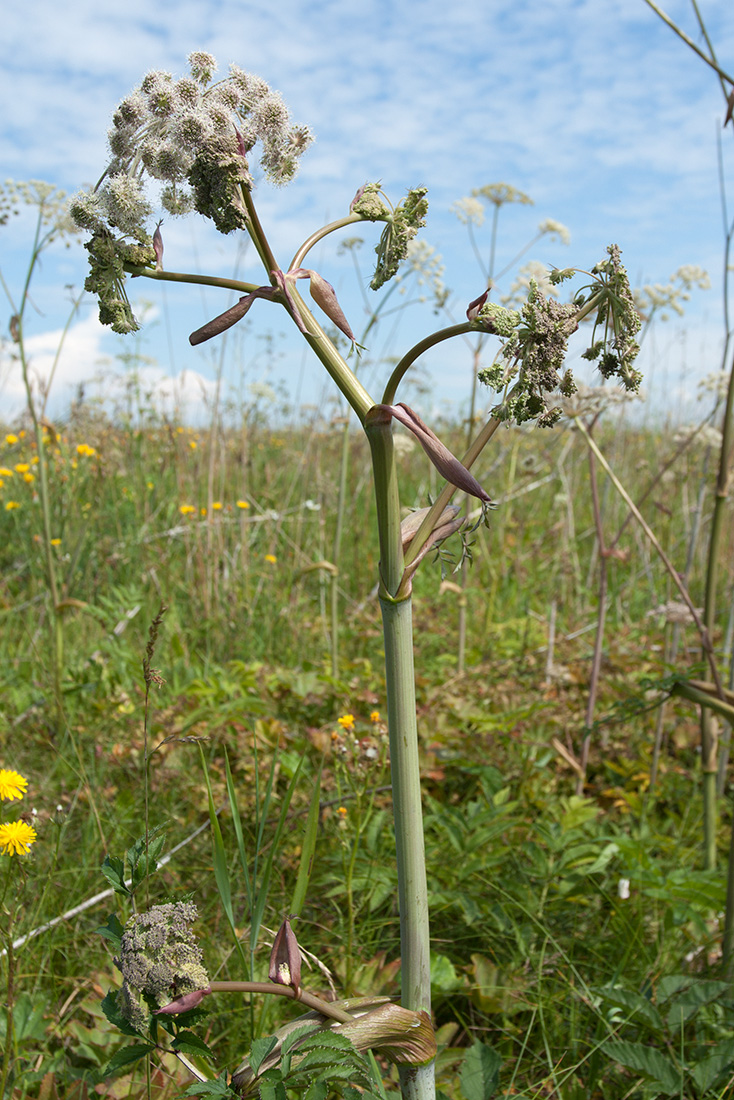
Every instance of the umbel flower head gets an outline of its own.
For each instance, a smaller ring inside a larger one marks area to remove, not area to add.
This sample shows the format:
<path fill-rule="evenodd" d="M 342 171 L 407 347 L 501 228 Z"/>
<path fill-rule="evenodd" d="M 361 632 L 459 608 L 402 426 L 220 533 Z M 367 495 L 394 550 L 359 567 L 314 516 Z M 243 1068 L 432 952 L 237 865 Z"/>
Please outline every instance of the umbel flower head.
<path fill-rule="evenodd" d="M 479 380 L 496 391 L 504 391 L 504 401 L 492 410 L 492 415 L 503 421 L 522 423 L 533 420 L 541 427 L 553 426 L 563 414 L 562 405 L 552 403 L 554 396 L 569 398 L 578 390 L 572 372 L 564 367 L 569 337 L 578 327 L 579 321 L 590 312 L 594 318 L 591 343 L 581 357 L 598 361 L 598 368 L 604 379 L 617 378 L 628 393 L 637 393 L 642 376 L 632 365 L 640 349 L 635 339 L 641 325 L 641 319 L 635 307 L 626 270 L 621 263 L 619 246 L 609 245 L 607 256 L 590 271 L 592 282 L 575 295 L 573 302 L 563 304 L 544 294 L 535 280 L 531 280 L 527 299 L 520 311 L 510 310 L 487 301 L 487 291 L 469 305 L 467 317 L 503 338 L 503 347 L 495 363 L 478 373 Z M 553 287 L 573 276 L 574 269 L 553 270 L 549 277 Z"/>
<path fill-rule="evenodd" d="M 163 184 L 159 202 L 169 215 L 185 214 L 194 209 L 212 219 L 222 233 L 246 226 L 243 190 L 253 188 L 249 154 L 260 144 L 260 164 L 268 180 L 283 185 L 295 176 L 300 157 L 313 140 L 307 127 L 293 125 L 285 101 L 261 78 L 231 64 L 228 77 L 213 82 L 217 64 L 210 54 L 197 50 L 188 56 L 190 74 L 176 79 L 167 71 L 149 71 L 138 87 L 117 106 L 108 136 L 112 158 L 96 188 L 79 194 L 72 200 L 70 211 L 76 224 L 94 234 L 88 245 L 92 271 L 86 287 L 100 296 L 100 319 L 121 333 L 138 329 L 125 295 L 120 276 L 122 264 L 153 265 L 159 261 L 147 224 L 153 210 L 143 188 L 146 176 Z M 145 250 L 143 254 L 128 255 L 128 239 Z"/>
<path fill-rule="evenodd" d="M 119 958 L 115 960 L 123 976 L 123 987 L 118 997 L 118 1008 L 133 1026 L 139 1027 L 144 1023 L 146 1016 L 136 999 L 142 993 L 150 1005 L 162 1007 L 187 994 L 203 989 L 209 985 L 209 979 L 202 963 L 202 954 L 191 927 L 198 915 L 196 906 L 191 902 L 178 902 L 158 905 L 143 913 L 132 916 L 127 923 L 122 938 Z"/>

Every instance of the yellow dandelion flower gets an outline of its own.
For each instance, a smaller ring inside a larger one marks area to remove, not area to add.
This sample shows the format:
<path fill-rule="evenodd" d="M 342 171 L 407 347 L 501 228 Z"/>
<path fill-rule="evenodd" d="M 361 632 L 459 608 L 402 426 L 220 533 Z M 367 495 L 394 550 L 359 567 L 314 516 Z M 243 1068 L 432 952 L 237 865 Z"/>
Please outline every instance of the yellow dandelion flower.
<path fill-rule="evenodd" d="M 183 434 L 185 430 L 183 426 L 178 426 L 176 429 L 177 434 Z"/>
<path fill-rule="evenodd" d="M 203 517 L 207 515 L 207 511 L 206 507 L 201 507 L 200 509 L 200 513 Z"/>
<path fill-rule="evenodd" d="M 183 504 L 179 507 L 179 511 L 183 516 L 189 515 L 195 512 L 196 510 L 194 506 L 189 504 Z"/>
<path fill-rule="evenodd" d="M 19 440 L 17 435 L 10 433 L 6 435 L 5 440 L 8 445 L 12 445 L 16 444 Z"/>
<path fill-rule="evenodd" d="M 194 450 L 197 449 L 197 443 L 195 440 L 191 440 L 190 439 L 189 444 L 190 449 Z"/>
<path fill-rule="evenodd" d="M 39 459 L 38 455 L 34 455 L 31 459 L 31 465 L 36 465 L 39 463 Z"/>
<path fill-rule="evenodd" d="M 27 854 L 31 845 L 36 841 L 37 837 L 36 831 L 29 825 L 21 821 L 0 824 L 0 851 L 7 855 L 20 855 Z"/>
<path fill-rule="evenodd" d="M 24 482 L 28 483 L 32 483 L 35 479 L 35 475 L 27 471 L 23 476 Z"/>
<path fill-rule="evenodd" d="M 16 472 L 20 474 L 24 474 L 28 472 L 30 468 L 29 464 L 25 463 L 19 463 L 14 466 Z"/>
<path fill-rule="evenodd" d="M 370 714 L 370 720 L 374 725 L 380 721 L 380 712 L 377 710 L 373 710 Z"/>
<path fill-rule="evenodd" d="M 216 501 L 212 503 L 212 510 L 218 511 L 222 509 L 222 504 L 220 501 Z"/>
<path fill-rule="evenodd" d="M 61 538 L 53 538 L 49 541 L 51 545 L 56 547 L 60 545 L 61 545 Z"/>
<path fill-rule="evenodd" d="M 0 477 L 13 477 L 13 470 L 6 467 L 0 467 Z"/>
<path fill-rule="evenodd" d="M 5 511 L 9 511 L 20 508 L 20 502 L 9 500 L 5 505 Z"/>
<path fill-rule="evenodd" d="M 25 430 L 21 430 L 19 433 L 19 438 L 22 439 L 26 436 L 26 432 Z"/>
<path fill-rule="evenodd" d="M 267 554 L 263 557 L 265 561 L 272 564 L 276 564 L 277 560 L 276 556 L 271 554 Z"/>
<path fill-rule="evenodd" d="M 337 812 L 342 818 L 346 817 L 348 812 L 346 807 L 342 806 L 338 807 Z"/>
<path fill-rule="evenodd" d="M 146 482 L 146 484 L 147 490 L 153 490 L 155 484 L 151 481 Z"/>
<path fill-rule="evenodd" d="M 26 791 L 28 784 L 27 780 L 14 770 L 6 769 L 0 769 L 0 800 L 7 800 L 22 799 Z"/>
<path fill-rule="evenodd" d="M 250 506 L 248 502 L 244 500 L 238 500 L 236 503 L 237 507 L 241 509 L 248 509 Z"/>
<path fill-rule="evenodd" d="M 79 455 L 87 456 L 90 457 L 96 454 L 96 449 L 90 446 L 85 443 L 77 444 L 76 450 Z"/>
<path fill-rule="evenodd" d="M 345 731 L 352 731 L 355 727 L 355 720 L 353 714 L 346 714 L 338 718 L 338 723 Z"/>

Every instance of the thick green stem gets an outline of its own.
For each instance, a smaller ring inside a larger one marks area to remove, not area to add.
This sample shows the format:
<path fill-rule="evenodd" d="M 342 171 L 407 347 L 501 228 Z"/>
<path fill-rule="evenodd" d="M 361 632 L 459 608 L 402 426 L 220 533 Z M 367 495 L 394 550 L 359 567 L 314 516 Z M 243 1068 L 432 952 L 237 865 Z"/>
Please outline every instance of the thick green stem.
<path fill-rule="evenodd" d="M 368 423 L 366 430 L 372 451 L 380 542 L 380 600 L 384 632 L 387 702 L 397 860 L 401 940 L 401 1003 L 410 1010 L 430 1012 L 430 951 L 429 920 L 416 714 L 411 597 L 396 601 L 392 596 L 399 591 L 404 566 L 400 528 L 400 512 L 397 475 L 390 422 Z M 433 1065 L 425 1067 L 400 1067 L 403 1100 L 432 1100 L 435 1094 Z"/>

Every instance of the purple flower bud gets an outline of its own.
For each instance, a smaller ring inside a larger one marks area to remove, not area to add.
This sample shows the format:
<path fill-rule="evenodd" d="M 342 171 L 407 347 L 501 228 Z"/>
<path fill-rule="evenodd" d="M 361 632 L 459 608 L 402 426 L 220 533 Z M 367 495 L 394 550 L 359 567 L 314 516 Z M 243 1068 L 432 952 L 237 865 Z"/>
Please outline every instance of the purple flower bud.
<path fill-rule="evenodd" d="M 162 260 L 164 249 L 162 237 L 160 230 L 161 222 L 159 221 L 156 227 L 153 237 L 153 247 L 156 257 L 156 270 L 159 271 L 163 270 Z"/>
<path fill-rule="evenodd" d="M 247 153 L 248 151 L 243 137 L 241 133 L 237 127 L 235 127 L 235 133 L 239 154 L 245 159 L 247 159 Z"/>
<path fill-rule="evenodd" d="M 271 953 L 269 971 L 269 979 L 274 983 L 289 986 L 299 995 L 300 990 L 301 964 L 301 956 L 296 937 L 287 918 L 283 922 L 276 936 Z"/>
<path fill-rule="evenodd" d="M 466 315 L 468 320 L 472 321 L 476 319 L 483 305 L 486 303 L 488 295 L 488 290 L 485 290 L 482 294 L 470 303 L 466 311 Z"/>
<path fill-rule="evenodd" d="M 438 438 L 413 410 L 402 402 L 395 406 L 385 405 L 374 406 L 368 414 L 367 420 L 375 422 L 389 420 L 392 416 L 409 429 L 416 437 L 431 461 L 438 471 L 449 483 L 486 503 L 491 503 L 491 499 L 475 478 Z"/>
<path fill-rule="evenodd" d="M 272 300 L 274 292 L 273 286 L 263 286 L 240 298 L 237 303 L 190 335 L 189 342 L 193 347 L 222 333 L 235 324 L 245 316 L 256 298 L 266 298 Z"/>
<path fill-rule="evenodd" d="M 369 184 L 365 183 L 357 191 L 355 195 L 350 204 L 349 210 L 350 214 L 354 212 L 354 208 L 359 201 L 362 197 L 368 185 Z"/>
<path fill-rule="evenodd" d="M 172 1015 L 186 1012 L 198 1006 L 206 995 L 211 994 L 211 987 L 206 988 L 188 993 L 159 1009 L 153 1014 L 170 1014 Z"/>
<path fill-rule="evenodd" d="M 314 270 L 299 268 L 288 272 L 287 277 L 292 279 L 309 278 L 311 297 L 336 326 L 354 343 L 355 338 L 347 320 L 338 302 L 333 286 Z"/>

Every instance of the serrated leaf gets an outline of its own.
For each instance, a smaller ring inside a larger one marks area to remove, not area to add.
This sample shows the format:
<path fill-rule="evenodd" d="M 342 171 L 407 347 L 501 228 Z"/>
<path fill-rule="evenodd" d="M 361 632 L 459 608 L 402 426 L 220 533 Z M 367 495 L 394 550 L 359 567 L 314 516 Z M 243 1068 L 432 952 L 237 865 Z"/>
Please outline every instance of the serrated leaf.
<path fill-rule="evenodd" d="M 113 888 L 115 892 L 124 896 L 130 896 L 130 891 L 125 883 L 124 870 L 124 861 L 120 858 L 107 855 L 104 860 L 101 866 L 101 872 Z"/>
<path fill-rule="evenodd" d="M 256 1040 L 253 1043 L 248 1058 L 249 1065 L 256 1076 L 260 1067 L 267 1057 L 278 1044 L 278 1038 L 275 1036 L 267 1036 Z"/>
<path fill-rule="evenodd" d="M 227 1081 L 227 1072 L 225 1069 L 217 1078 L 201 1082 L 196 1082 L 188 1087 L 182 1094 L 184 1096 L 190 1096 L 207 1095 L 219 1097 L 237 1097 L 238 1094 L 230 1087 Z"/>
<path fill-rule="evenodd" d="M 111 914 L 108 918 L 107 923 L 96 928 L 95 933 L 100 935 L 112 943 L 115 948 L 119 949 L 121 945 L 121 938 L 124 932 L 124 928 L 116 914 Z"/>
<path fill-rule="evenodd" d="M 677 1030 L 703 1006 L 730 992 L 730 987 L 728 983 L 716 981 L 695 981 L 670 1003 L 667 1019 L 668 1026 Z"/>
<path fill-rule="evenodd" d="M 202 1054 L 209 1058 L 213 1058 L 214 1056 L 208 1045 L 198 1036 L 194 1033 L 188 1030 L 183 1030 L 178 1032 L 172 1044 L 174 1050 L 189 1054 Z"/>
<path fill-rule="evenodd" d="M 644 1044 L 617 1040 L 612 1040 L 604 1044 L 603 1050 L 613 1060 L 628 1068 L 636 1071 L 653 1080 L 665 1095 L 672 1095 L 680 1092 L 681 1084 L 681 1073 L 667 1057 L 657 1050 Z"/>
<path fill-rule="evenodd" d="M 465 1055 L 460 1074 L 461 1089 L 466 1100 L 489 1100 L 494 1095 L 497 1088 L 502 1060 L 500 1056 L 486 1044 L 479 1042 L 475 1042 Z"/>
<path fill-rule="evenodd" d="M 642 1023 L 658 1031 L 663 1030 L 663 1020 L 656 1008 L 648 999 L 638 992 L 615 988 L 606 988 L 602 990 L 603 998 L 611 1004 L 628 1010 L 630 1021 L 636 1024 Z"/>
<path fill-rule="evenodd" d="M 701 1092 L 705 1093 L 725 1070 L 730 1074 L 734 1064 L 734 1040 L 725 1040 L 710 1050 L 706 1057 L 690 1070 L 691 1076 Z"/>
<path fill-rule="evenodd" d="M 104 1075 L 110 1075 L 136 1062 L 145 1057 L 155 1049 L 154 1045 L 141 1043 L 122 1048 L 115 1053 L 108 1063 L 104 1071 Z"/>
<path fill-rule="evenodd" d="M 259 1081 L 259 1086 L 260 1100 L 287 1100 L 287 1095 L 284 1083 L 278 1070 L 268 1070 Z"/>
<path fill-rule="evenodd" d="M 148 876 L 155 872 L 158 866 L 158 858 L 161 853 L 165 839 L 165 834 L 161 831 L 163 826 L 159 826 L 149 832 L 147 838 L 144 836 L 140 838 L 127 850 L 126 855 L 132 878 L 131 888 L 133 892 Z"/>
<path fill-rule="evenodd" d="M 316 1079 L 308 1087 L 304 1095 L 303 1100 L 326 1100 L 329 1092 L 327 1084 L 322 1079 Z"/>
<path fill-rule="evenodd" d="M 663 1005 L 667 1000 L 681 990 L 689 987 L 694 979 L 686 975 L 670 975 L 661 979 L 656 988 L 656 1000 L 659 1007 Z"/>
<path fill-rule="evenodd" d="M 301 1053 L 317 1048 L 337 1050 L 344 1053 L 355 1053 L 355 1048 L 347 1036 L 330 1031 L 320 1031 L 314 1032 L 310 1027 L 301 1027 L 290 1033 L 283 1041 L 283 1052 L 288 1053 L 295 1045 Z"/>
<path fill-rule="evenodd" d="M 110 989 L 101 1002 L 101 1007 L 107 1020 L 123 1034 L 133 1037 L 141 1035 L 121 1013 L 117 1001 L 117 991 Z"/>

